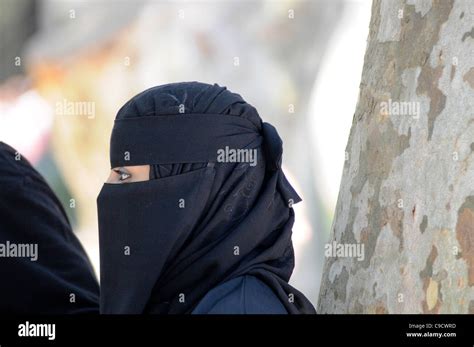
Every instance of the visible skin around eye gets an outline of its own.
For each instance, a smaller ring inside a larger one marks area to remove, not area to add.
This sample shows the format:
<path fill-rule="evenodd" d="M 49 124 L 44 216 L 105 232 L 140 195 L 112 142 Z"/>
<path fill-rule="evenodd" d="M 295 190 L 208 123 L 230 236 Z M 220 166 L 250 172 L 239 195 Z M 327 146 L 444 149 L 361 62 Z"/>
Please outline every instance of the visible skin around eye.
<path fill-rule="evenodd" d="M 106 183 L 117 184 L 145 181 L 149 180 L 150 169 L 150 165 L 142 165 L 138 166 L 131 166 L 117 167 L 112 169 Z"/>

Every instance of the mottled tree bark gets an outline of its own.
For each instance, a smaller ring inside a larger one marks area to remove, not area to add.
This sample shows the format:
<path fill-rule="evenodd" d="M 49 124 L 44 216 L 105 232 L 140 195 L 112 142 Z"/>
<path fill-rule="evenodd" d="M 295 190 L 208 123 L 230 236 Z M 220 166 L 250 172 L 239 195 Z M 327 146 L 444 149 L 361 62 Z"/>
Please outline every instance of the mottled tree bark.
<path fill-rule="evenodd" d="M 318 313 L 474 313 L 474 26 L 474 1 L 416 1 L 376 0 L 373 4 L 368 42 L 358 102 L 346 151 L 346 158 L 329 246 L 342 252 L 328 252 L 323 275 L 318 307 Z M 363 256 L 354 256 L 346 245 L 363 246 Z"/>

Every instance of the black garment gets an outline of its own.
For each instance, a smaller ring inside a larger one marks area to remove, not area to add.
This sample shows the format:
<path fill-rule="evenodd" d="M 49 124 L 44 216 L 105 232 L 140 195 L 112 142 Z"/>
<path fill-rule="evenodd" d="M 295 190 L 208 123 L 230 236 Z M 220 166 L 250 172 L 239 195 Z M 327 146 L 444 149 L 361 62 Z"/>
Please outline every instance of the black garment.
<path fill-rule="evenodd" d="M 105 184 L 98 198 L 99 229 L 101 257 L 101 313 L 191 313 L 207 293 L 221 284 L 243 276 L 253 276 L 263 283 L 276 295 L 288 313 L 315 313 L 314 308 L 305 296 L 287 283 L 295 265 L 291 236 L 294 214 L 291 204 L 301 200 L 286 179 L 281 168 L 282 142 L 275 128 L 261 120 L 255 108 L 248 104 L 239 96 L 218 85 L 191 82 L 170 84 L 149 89 L 131 99 L 118 111 L 111 139 L 111 167 L 151 164 L 150 181 L 121 184 Z M 233 149 L 256 149 L 257 162 L 222 162 L 217 160 L 217 151 L 226 147 Z"/>
<path fill-rule="evenodd" d="M 245 275 L 230 280 L 214 288 L 203 297 L 191 314 L 286 314 L 288 313 L 280 300 L 272 290 L 265 284 L 257 278 L 253 276 Z"/>
<path fill-rule="evenodd" d="M 12 147 L 0 142 L 0 273 L 2 277 L 0 289 L 0 313 L 33 314 L 99 313 L 99 287 L 89 260 L 77 238 L 73 233 L 67 217 L 61 204 L 41 175 L 22 157 Z M 36 260 L 33 249 L 37 245 Z M 20 254 L 20 246 L 24 251 Z M 12 252 L 16 247 L 17 253 Z"/>

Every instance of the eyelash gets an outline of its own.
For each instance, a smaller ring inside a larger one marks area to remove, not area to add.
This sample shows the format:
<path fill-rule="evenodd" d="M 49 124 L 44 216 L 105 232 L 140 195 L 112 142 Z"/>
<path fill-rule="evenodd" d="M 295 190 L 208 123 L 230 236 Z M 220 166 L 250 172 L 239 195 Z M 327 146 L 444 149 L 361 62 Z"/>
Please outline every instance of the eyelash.
<path fill-rule="evenodd" d="M 123 181 L 126 180 L 131 177 L 131 174 L 125 172 L 119 169 L 118 169 L 113 171 L 117 173 L 118 175 L 119 173 L 119 181 Z"/>

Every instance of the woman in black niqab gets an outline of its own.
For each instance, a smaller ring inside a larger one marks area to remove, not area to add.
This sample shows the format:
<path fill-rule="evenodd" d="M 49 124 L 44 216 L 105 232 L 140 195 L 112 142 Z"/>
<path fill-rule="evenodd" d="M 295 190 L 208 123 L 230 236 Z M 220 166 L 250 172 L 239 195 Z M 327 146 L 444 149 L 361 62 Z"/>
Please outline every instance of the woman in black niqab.
<path fill-rule="evenodd" d="M 315 313 L 313 306 L 303 294 L 288 284 L 294 265 L 294 255 L 291 237 L 294 215 L 291 205 L 301 200 L 287 180 L 281 168 L 282 142 L 274 127 L 262 121 L 255 108 L 224 87 L 196 82 L 169 84 L 148 89 L 128 101 L 118 112 L 111 138 L 111 168 L 120 173 L 128 167 L 146 166 L 149 170 L 149 180 L 126 182 L 131 173 L 126 174 L 123 184 L 106 183 L 98 197 L 99 227 L 101 258 L 101 313 Z M 256 160 L 218 160 L 218 153 L 226 148 L 256 151 Z"/>

